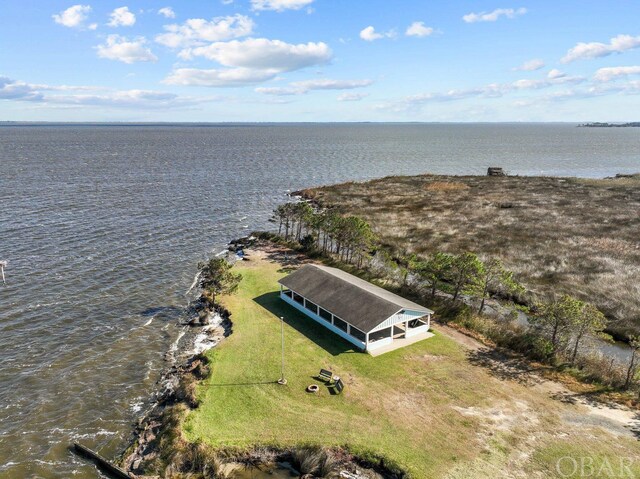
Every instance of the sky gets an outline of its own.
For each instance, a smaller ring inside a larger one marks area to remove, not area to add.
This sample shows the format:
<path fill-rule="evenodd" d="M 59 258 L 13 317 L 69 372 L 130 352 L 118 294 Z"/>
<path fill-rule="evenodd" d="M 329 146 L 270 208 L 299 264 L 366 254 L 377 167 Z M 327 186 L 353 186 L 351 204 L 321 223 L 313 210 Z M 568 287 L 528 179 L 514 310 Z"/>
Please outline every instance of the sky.
<path fill-rule="evenodd" d="M 527 121 L 640 121 L 640 1 L 614 0 L 606 2 L 566 0 L 490 1 L 365 0 L 129 0 L 110 1 L 8 0 L 0 3 L 0 121 L 260 122 L 314 121 L 441 122 Z"/>

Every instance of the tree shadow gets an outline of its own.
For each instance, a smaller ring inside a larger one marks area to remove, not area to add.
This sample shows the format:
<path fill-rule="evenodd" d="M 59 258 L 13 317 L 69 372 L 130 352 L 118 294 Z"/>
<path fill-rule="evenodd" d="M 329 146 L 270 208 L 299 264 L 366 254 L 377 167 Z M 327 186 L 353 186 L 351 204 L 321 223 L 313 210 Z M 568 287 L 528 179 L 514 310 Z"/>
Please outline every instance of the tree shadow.
<path fill-rule="evenodd" d="M 640 439 L 640 413 L 637 413 L 634 418 L 634 422 L 632 424 L 629 428 L 630 430 L 639 441 Z"/>
<path fill-rule="evenodd" d="M 492 375 L 502 380 L 508 380 L 517 382 L 521 384 L 530 385 L 542 382 L 542 378 L 537 374 L 535 370 L 526 359 L 518 356 L 508 354 L 499 350 L 488 348 L 481 348 L 477 350 L 470 351 L 467 355 L 469 362 L 474 365 L 482 367 L 489 370 Z"/>
<path fill-rule="evenodd" d="M 577 392 L 567 391 L 562 391 L 554 393 L 551 397 L 561 402 L 568 404 L 576 404 L 583 403 L 597 409 L 613 409 L 624 410 L 628 407 L 613 401 L 603 398 L 601 391 L 597 390 L 594 391 Z M 638 414 L 638 418 L 640 418 L 640 414 Z"/>
<path fill-rule="evenodd" d="M 277 317 L 284 317 L 285 323 L 334 356 L 346 353 L 359 353 L 355 346 L 339 336 L 330 331 L 312 319 L 308 317 L 281 299 L 278 292 L 270 292 L 252 299 L 258 304 Z"/>
<path fill-rule="evenodd" d="M 265 249 L 266 257 L 269 262 L 276 263 L 282 267 L 278 270 L 281 272 L 290 272 L 295 270 L 302 265 L 313 262 L 308 256 L 301 252 L 295 251 L 286 246 L 280 245 L 271 245 L 270 247 Z"/>

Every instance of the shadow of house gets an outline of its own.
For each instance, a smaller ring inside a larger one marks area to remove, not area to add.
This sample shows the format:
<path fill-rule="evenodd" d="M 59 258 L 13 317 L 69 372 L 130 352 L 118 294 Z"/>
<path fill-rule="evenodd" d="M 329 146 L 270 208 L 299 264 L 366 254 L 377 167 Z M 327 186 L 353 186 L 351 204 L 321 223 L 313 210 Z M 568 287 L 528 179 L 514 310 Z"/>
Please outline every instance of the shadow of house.
<path fill-rule="evenodd" d="M 284 317 L 285 323 L 334 356 L 346 353 L 361 353 L 352 344 L 328 330 L 324 327 L 286 303 L 280 298 L 279 293 L 275 292 L 266 293 L 253 299 L 259 305 L 277 317 Z"/>

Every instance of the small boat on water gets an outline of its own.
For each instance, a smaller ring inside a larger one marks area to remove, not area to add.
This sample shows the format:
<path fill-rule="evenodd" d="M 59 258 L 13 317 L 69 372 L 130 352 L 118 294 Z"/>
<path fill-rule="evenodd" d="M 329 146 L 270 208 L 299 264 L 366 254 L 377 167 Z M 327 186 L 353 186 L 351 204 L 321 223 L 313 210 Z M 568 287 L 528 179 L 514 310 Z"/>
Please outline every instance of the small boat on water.
<path fill-rule="evenodd" d="M 8 262 L 6 261 L 0 261 L 0 270 L 3 284 L 6 285 L 4 269 L 8 264 Z"/>

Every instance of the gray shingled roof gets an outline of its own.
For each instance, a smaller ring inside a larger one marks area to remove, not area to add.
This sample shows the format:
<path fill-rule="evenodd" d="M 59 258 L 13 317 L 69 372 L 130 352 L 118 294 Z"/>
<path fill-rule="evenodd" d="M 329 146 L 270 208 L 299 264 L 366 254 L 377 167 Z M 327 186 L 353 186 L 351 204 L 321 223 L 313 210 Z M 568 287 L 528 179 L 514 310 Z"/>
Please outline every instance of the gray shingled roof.
<path fill-rule="evenodd" d="M 338 269 L 325 266 L 308 264 L 303 266 L 278 282 L 284 286 L 296 292 L 323 308 L 331 312 L 364 332 L 369 332 L 391 316 L 403 309 L 420 312 L 427 314 L 433 312 L 426 308 L 357 277 Z"/>

